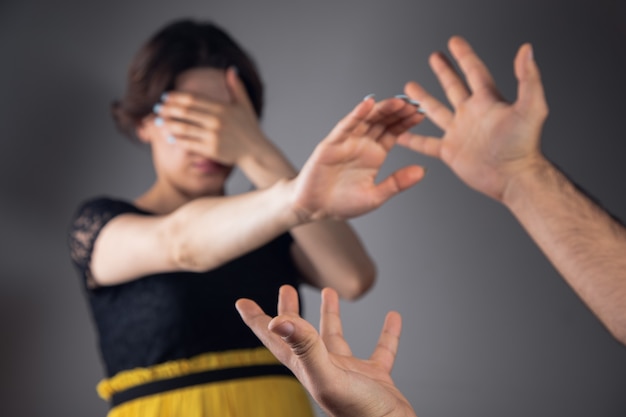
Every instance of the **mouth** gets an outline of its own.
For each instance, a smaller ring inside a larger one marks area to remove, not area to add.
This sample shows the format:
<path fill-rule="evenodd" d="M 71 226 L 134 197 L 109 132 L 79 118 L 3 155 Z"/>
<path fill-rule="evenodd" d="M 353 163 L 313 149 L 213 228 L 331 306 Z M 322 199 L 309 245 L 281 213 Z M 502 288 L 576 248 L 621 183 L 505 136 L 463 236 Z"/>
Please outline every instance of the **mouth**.
<path fill-rule="evenodd" d="M 203 174 L 215 174 L 224 173 L 230 170 L 230 166 L 225 165 L 213 160 L 207 159 L 201 159 L 203 160 L 196 161 L 192 163 L 192 167 Z"/>

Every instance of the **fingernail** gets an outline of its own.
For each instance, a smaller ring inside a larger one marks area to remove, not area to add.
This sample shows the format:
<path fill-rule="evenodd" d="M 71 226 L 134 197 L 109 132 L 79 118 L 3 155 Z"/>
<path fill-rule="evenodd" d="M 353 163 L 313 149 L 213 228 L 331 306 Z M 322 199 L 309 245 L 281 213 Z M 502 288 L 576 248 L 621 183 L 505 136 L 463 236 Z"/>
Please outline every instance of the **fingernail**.
<path fill-rule="evenodd" d="M 425 115 L 426 113 L 426 112 L 422 107 L 418 107 L 417 110 L 418 113 Z"/>
<path fill-rule="evenodd" d="M 157 114 L 159 113 L 162 108 L 162 104 L 160 103 L 158 103 L 153 106 L 153 112 Z"/>
<path fill-rule="evenodd" d="M 367 100 L 371 98 L 373 98 L 376 96 L 374 95 L 376 94 L 372 93 L 367 95 L 361 100 L 363 101 Z"/>
<path fill-rule="evenodd" d="M 154 124 L 159 127 L 164 125 L 164 119 L 160 117 L 158 117 L 154 120 Z"/>
<path fill-rule="evenodd" d="M 420 102 L 416 100 L 412 99 L 406 95 L 402 94 L 399 94 L 394 97 L 404 100 L 407 103 L 417 107 L 420 106 Z"/>
<path fill-rule="evenodd" d="M 168 135 L 166 139 L 169 144 L 173 144 L 177 141 L 176 140 L 174 136 L 170 134 L 171 135 Z"/>
<path fill-rule="evenodd" d="M 162 102 L 166 101 L 168 97 L 168 93 L 167 92 L 163 92 L 165 93 L 162 93 L 161 97 L 160 98 Z"/>

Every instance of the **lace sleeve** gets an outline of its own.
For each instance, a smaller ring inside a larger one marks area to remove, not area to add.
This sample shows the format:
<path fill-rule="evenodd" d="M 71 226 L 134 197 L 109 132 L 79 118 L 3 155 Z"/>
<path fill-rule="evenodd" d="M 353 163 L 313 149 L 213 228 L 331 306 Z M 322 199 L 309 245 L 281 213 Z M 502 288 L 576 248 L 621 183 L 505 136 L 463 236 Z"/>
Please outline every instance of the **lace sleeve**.
<path fill-rule="evenodd" d="M 113 200 L 106 198 L 100 198 L 84 202 L 76 212 L 70 226 L 68 240 L 70 255 L 72 261 L 88 288 L 98 287 L 91 274 L 90 267 L 91 257 L 94 244 L 101 230 L 111 219 L 120 214 L 128 212 L 137 212 L 138 210 L 132 205 L 126 202 Z"/>

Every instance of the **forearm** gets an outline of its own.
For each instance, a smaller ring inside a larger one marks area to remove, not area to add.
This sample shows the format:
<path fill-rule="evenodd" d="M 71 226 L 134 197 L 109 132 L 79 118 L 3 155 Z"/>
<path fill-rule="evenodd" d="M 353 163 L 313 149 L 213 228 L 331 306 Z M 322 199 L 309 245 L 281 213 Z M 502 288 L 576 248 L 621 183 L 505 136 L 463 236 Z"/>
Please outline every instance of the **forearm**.
<path fill-rule="evenodd" d="M 375 265 L 367 253 L 360 240 L 349 224 L 343 221 L 323 220 L 295 227 L 290 231 L 296 242 L 294 257 L 308 283 L 318 288 L 331 287 L 337 291 L 342 298 L 351 299 L 357 298 L 367 291 L 374 283 L 376 272 Z"/>
<path fill-rule="evenodd" d="M 544 160 L 534 168 L 520 175 L 512 181 L 504 196 L 504 203 L 520 222 L 568 283 L 614 335 L 617 339 L 626 344 L 626 312 L 623 307 L 626 303 L 626 230 L 599 207 L 583 194 L 555 167 Z"/>
<path fill-rule="evenodd" d="M 375 267 L 356 234 L 346 222 L 326 220 L 309 223 L 290 230 L 297 244 L 294 254 L 296 262 L 308 283 L 319 288 L 329 286 L 335 288 L 343 298 L 353 299 L 361 295 L 372 286 L 375 276 Z M 263 189 L 282 179 L 295 177 L 297 172 L 284 155 L 268 140 L 257 142 L 257 146 L 242 160 L 239 166 L 247 177 L 259 188 Z"/>
<path fill-rule="evenodd" d="M 296 176 L 297 171 L 279 149 L 267 138 L 261 138 L 253 143 L 255 144 L 248 147 L 248 152 L 238 161 L 238 166 L 249 180 L 259 189 L 265 188 L 270 186 L 280 179 L 288 179 Z"/>
<path fill-rule="evenodd" d="M 261 246 L 292 227 L 307 221 L 297 215 L 291 207 L 291 196 L 293 185 L 291 181 L 279 181 L 271 187 L 265 189 L 233 196 L 214 198 L 203 198 L 192 201 L 170 215 L 168 228 L 170 236 L 170 251 L 175 265 L 182 270 L 201 271 L 212 269 Z"/>

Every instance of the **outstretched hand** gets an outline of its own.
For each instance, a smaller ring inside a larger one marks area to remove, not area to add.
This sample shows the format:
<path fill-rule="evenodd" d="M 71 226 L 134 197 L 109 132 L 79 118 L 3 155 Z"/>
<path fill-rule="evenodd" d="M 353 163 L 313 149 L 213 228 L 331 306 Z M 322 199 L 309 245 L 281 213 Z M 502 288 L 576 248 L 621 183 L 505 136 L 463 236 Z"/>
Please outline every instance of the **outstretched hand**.
<path fill-rule="evenodd" d="M 430 63 L 452 107 L 451 111 L 415 82 L 408 83 L 405 88 L 406 94 L 420 102 L 430 120 L 444 131 L 442 139 L 406 133 L 399 140 L 399 144 L 424 154 L 441 159 L 469 186 L 501 202 L 508 185 L 516 175 L 544 162 L 539 147 L 541 130 L 548 113 L 539 71 L 532 55 L 532 47 L 527 43 L 520 47 L 514 62 L 515 75 L 518 81 L 518 97 L 514 103 L 508 103 L 502 98 L 488 69 L 463 38 L 455 36 L 449 40 L 449 49 L 467 80 L 466 84 L 442 53 L 434 53 L 430 59 Z"/>
<path fill-rule="evenodd" d="M 321 141 L 307 161 L 296 179 L 294 205 L 296 212 L 304 218 L 314 220 L 324 218 L 345 219 L 364 214 L 380 206 L 394 195 L 412 186 L 424 177 L 424 168 L 417 166 L 407 166 L 395 172 L 378 184 L 375 180 L 384 161 L 400 135 L 424 119 L 423 115 L 416 111 L 415 106 L 399 98 L 387 99 L 377 103 L 371 97 L 356 105 L 355 109 L 338 123 L 325 139 Z"/>
<path fill-rule="evenodd" d="M 322 291 L 320 323 L 320 333 L 310 324 L 299 316 L 298 295 L 293 287 L 285 285 L 280 289 L 278 303 L 278 316 L 272 319 L 252 300 L 244 299 L 237 300 L 236 307 L 243 320 L 270 351 L 291 370 L 319 404 L 331 417 L 354 416 L 368 417 L 415 416 L 413 409 L 406 399 L 395 386 L 390 375 L 397 351 L 401 329 L 401 316 L 396 312 L 388 313 L 376 347 L 370 358 L 366 360 L 355 358 L 343 336 L 337 293 L 328 287 Z"/>

